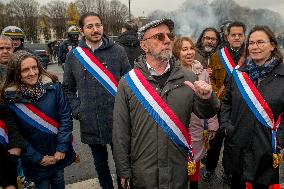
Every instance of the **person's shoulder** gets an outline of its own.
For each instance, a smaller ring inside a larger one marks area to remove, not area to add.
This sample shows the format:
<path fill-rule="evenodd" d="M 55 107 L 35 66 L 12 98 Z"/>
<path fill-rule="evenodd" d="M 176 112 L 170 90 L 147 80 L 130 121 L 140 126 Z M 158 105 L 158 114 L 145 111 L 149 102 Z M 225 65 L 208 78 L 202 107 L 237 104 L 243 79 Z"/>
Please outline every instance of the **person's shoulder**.
<path fill-rule="evenodd" d="M 181 66 L 176 66 L 177 71 L 178 70 L 177 74 L 179 74 L 183 75 L 185 81 L 193 81 L 197 80 L 197 77 L 192 70 L 187 69 Z"/>
<path fill-rule="evenodd" d="M 214 66 L 214 64 L 218 64 L 222 62 L 221 61 L 219 54 L 219 50 L 215 51 L 211 56 L 210 59 L 209 67 L 212 67 L 212 63 Z"/>
<path fill-rule="evenodd" d="M 220 59 L 219 55 L 219 51 L 221 50 L 217 50 L 211 55 L 211 59 Z"/>
<path fill-rule="evenodd" d="M 117 42 L 116 41 L 112 47 L 113 48 L 118 51 L 125 51 L 121 44 Z"/>
<path fill-rule="evenodd" d="M 283 61 L 279 63 L 278 66 L 277 65 L 273 71 L 275 73 L 279 75 L 284 76 L 284 62 Z"/>
<path fill-rule="evenodd" d="M 4 118 L 1 116 L 3 116 L 3 112 L 7 112 L 10 111 L 10 110 L 7 104 L 3 102 L 0 102 L 0 110 L 1 114 L 0 115 L 0 119 Z"/>

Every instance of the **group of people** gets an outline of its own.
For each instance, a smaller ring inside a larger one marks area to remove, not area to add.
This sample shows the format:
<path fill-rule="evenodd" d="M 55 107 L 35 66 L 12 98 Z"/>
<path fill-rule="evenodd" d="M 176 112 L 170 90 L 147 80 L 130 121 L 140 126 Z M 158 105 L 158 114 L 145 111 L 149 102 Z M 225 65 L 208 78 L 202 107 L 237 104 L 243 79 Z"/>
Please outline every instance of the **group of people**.
<path fill-rule="evenodd" d="M 281 150 L 284 146 L 284 137 L 283 132 L 284 122 L 282 117 L 284 104 L 284 71 L 283 58 L 273 32 L 266 26 L 255 26 L 249 33 L 245 42 L 246 26 L 240 22 L 231 22 L 225 30 L 225 42 L 222 42 L 219 32 L 214 28 L 210 27 L 203 30 L 196 44 L 189 36 L 176 37 L 174 33 L 174 22 L 167 18 L 150 22 L 137 30 L 131 22 L 124 25 L 124 33 L 115 44 L 105 33 L 101 17 L 92 12 L 81 15 L 78 25 L 82 36 L 77 46 L 71 49 L 66 55 L 62 85 L 56 77 L 42 68 L 36 56 L 24 50 L 14 51 L 13 41 L 5 35 L 0 36 L 1 95 L 0 146 L 0 186 L 8 189 L 16 187 L 17 158 L 21 157 L 23 170 L 27 179 L 31 180 L 37 189 L 64 188 L 64 168 L 75 161 L 76 153 L 72 144 L 72 118 L 80 121 L 81 141 L 90 146 L 100 185 L 104 189 L 114 189 L 113 181 L 109 170 L 107 144 L 112 151 L 116 167 L 118 188 L 167 188 L 196 189 L 201 176 L 200 169 L 202 159 L 206 158 L 204 180 L 211 180 L 218 162 L 221 149 L 224 141 L 223 166 L 226 174 L 230 180 L 232 189 L 252 188 L 257 189 L 280 188 L 279 179 L 279 167 L 282 159 Z"/>

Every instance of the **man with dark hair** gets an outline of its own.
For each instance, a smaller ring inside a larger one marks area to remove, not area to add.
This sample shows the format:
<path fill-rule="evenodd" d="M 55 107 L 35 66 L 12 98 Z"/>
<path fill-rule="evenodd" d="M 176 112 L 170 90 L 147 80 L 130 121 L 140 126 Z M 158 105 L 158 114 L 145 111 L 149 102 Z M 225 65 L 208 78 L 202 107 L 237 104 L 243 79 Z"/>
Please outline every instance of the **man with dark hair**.
<path fill-rule="evenodd" d="M 140 54 L 141 56 L 142 50 L 140 47 L 140 43 L 138 39 L 137 32 L 138 28 L 137 24 L 132 21 L 127 21 L 122 25 L 122 29 L 121 30 L 122 34 L 119 36 L 117 41 L 116 42 L 120 45 L 126 50 L 129 61 L 130 64 L 132 68 L 134 67 L 134 63 L 135 59 L 139 57 Z"/>
<path fill-rule="evenodd" d="M 227 42 L 224 47 L 217 51 L 211 56 L 210 61 L 208 68 L 211 68 L 212 72 L 210 76 L 211 83 L 214 91 L 217 95 L 220 101 L 222 101 L 225 92 L 226 78 L 231 76 L 232 69 L 238 64 L 240 60 L 244 53 L 245 45 L 244 40 L 245 42 L 245 34 L 246 28 L 244 24 L 240 22 L 231 22 L 227 28 L 227 32 L 226 39 Z M 206 164 L 206 171 L 204 176 L 205 180 L 209 180 L 217 166 L 222 145 L 224 137 L 222 131 L 218 130 L 214 138 L 210 142 L 210 148 L 207 153 Z M 218 116 L 218 117 L 220 121 L 220 117 Z"/>
<path fill-rule="evenodd" d="M 104 34 L 102 21 L 96 13 L 88 13 L 81 16 L 79 22 L 80 30 L 83 36 L 79 43 L 78 47 L 69 52 L 67 56 L 63 80 L 63 89 L 70 103 L 72 109 L 73 117 L 80 121 L 81 141 L 89 145 L 91 149 L 100 184 L 103 189 L 113 189 L 113 183 L 108 164 L 108 160 L 107 143 L 112 147 L 112 128 L 114 97 L 116 93 L 118 82 L 122 76 L 130 70 L 130 66 L 124 49 L 116 44 Z"/>
<path fill-rule="evenodd" d="M 153 21 L 140 28 L 138 32 L 138 37 L 140 40 L 140 45 L 146 56 L 140 56 L 137 61 L 133 69 L 120 80 L 114 108 L 113 140 L 114 148 L 114 158 L 119 175 L 122 179 L 122 185 L 126 188 L 130 188 L 157 189 L 164 189 L 168 188 L 175 189 L 184 189 L 188 188 L 188 176 L 194 174 L 193 168 L 194 166 L 190 135 L 188 132 L 191 111 L 201 118 L 207 118 L 212 117 L 216 114 L 218 107 L 218 101 L 213 93 L 210 85 L 203 81 L 196 81 L 196 76 L 191 72 L 186 71 L 180 66 L 179 62 L 172 58 L 172 48 L 175 37 L 173 33 L 174 23 L 171 19 L 162 19 Z"/>
<path fill-rule="evenodd" d="M 204 29 L 199 37 L 197 42 L 196 45 L 196 50 L 195 59 L 202 63 L 203 68 L 207 69 L 211 55 L 215 52 L 220 42 L 220 37 L 219 33 L 215 28 L 209 27 Z M 210 75 L 210 71 L 208 71 L 209 73 Z"/>

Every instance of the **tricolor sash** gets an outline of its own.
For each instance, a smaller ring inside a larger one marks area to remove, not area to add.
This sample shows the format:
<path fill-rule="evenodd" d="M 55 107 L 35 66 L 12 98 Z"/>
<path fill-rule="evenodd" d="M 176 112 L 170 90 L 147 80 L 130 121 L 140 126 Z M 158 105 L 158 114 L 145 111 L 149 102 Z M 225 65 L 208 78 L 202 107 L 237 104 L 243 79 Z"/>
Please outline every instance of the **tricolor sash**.
<path fill-rule="evenodd" d="M 226 71 L 229 76 L 232 74 L 233 70 L 236 66 L 236 65 L 233 60 L 227 48 L 228 47 L 225 47 L 221 49 L 218 52 L 219 56 L 224 67 Z"/>
<path fill-rule="evenodd" d="M 8 146 L 8 130 L 5 123 L 1 120 L 0 121 L 0 143 L 6 146 L 7 144 Z"/>
<path fill-rule="evenodd" d="M 59 125 L 58 122 L 53 119 L 49 117 L 41 111 L 31 104 L 25 103 L 14 103 L 16 104 L 11 104 L 9 105 L 10 107 L 19 117 L 25 121 L 30 125 L 43 132 L 51 134 L 57 134 L 58 132 Z"/>
<path fill-rule="evenodd" d="M 186 129 L 186 128 L 180 120 L 164 101 L 162 99 L 155 90 L 138 69 L 133 69 L 124 76 L 126 81 L 126 82 L 141 104 L 158 125 L 162 128 L 166 135 L 176 144 L 184 149 L 188 150 L 191 160 L 193 160 L 194 151 L 191 145 L 191 138 L 190 134 Z"/>
<path fill-rule="evenodd" d="M 247 73 L 234 69 L 233 72 L 233 76 L 237 84 L 239 90 L 242 95 L 242 96 L 249 107 L 259 122 L 264 126 L 271 129 L 272 131 L 272 148 L 274 153 L 277 154 L 277 148 L 276 134 L 277 130 L 280 125 L 281 117 L 281 113 L 276 121 L 274 120 L 272 111 L 269 106 L 256 87 L 250 79 Z"/>
<path fill-rule="evenodd" d="M 104 65 L 92 54 L 90 53 L 88 49 L 79 47 L 75 47 L 77 48 L 73 49 L 73 52 L 76 57 L 86 70 L 104 86 L 113 96 L 115 96 L 117 91 L 118 83 L 114 76 L 112 75 L 110 71 L 106 69 Z"/>

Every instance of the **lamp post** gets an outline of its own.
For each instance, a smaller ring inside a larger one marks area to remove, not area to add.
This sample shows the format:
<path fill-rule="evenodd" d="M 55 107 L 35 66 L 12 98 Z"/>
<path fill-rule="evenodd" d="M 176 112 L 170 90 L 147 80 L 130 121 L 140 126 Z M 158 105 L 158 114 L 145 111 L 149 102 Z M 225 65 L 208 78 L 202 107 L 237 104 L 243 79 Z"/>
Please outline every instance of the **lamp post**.
<path fill-rule="evenodd" d="M 130 9 L 131 5 L 130 7 L 131 0 L 128 0 L 129 4 L 129 20 L 131 20 L 131 11 Z"/>

